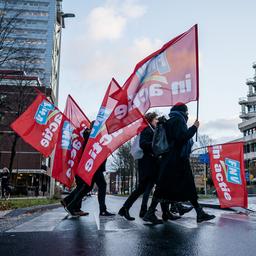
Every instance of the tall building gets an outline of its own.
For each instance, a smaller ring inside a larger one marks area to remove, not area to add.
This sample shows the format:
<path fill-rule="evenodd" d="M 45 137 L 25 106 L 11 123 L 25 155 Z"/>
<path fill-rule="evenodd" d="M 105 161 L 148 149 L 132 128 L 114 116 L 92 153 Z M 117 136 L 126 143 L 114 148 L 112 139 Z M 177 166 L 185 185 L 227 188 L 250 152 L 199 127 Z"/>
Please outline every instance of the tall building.
<path fill-rule="evenodd" d="M 237 126 L 243 134 L 244 144 L 245 142 L 244 151 L 245 167 L 248 174 L 256 176 L 255 170 L 256 164 L 256 62 L 251 66 L 254 70 L 254 77 L 247 79 L 246 84 L 248 87 L 248 92 L 247 97 L 239 98 L 239 103 L 241 106 L 241 110 L 240 117 L 243 121 Z"/>
<path fill-rule="evenodd" d="M 39 89 L 47 95 L 49 99 L 55 103 L 58 103 L 58 93 L 59 67 L 61 36 L 61 32 L 64 25 L 64 18 L 69 17 L 74 17 L 74 14 L 63 14 L 61 5 L 62 0 L 0 0 L 0 173 L 3 167 L 10 167 L 12 170 L 11 184 L 15 187 L 16 194 L 33 195 L 35 190 L 35 186 L 39 186 L 40 194 L 48 193 L 52 195 L 52 183 L 46 173 L 50 171 L 50 159 L 45 159 L 42 155 L 21 139 L 16 140 L 16 134 L 11 130 L 10 125 L 27 107 L 36 98 L 36 92 L 33 87 L 40 87 Z"/>
<path fill-rule="evenodd" d="M 58 86 L 59 52 L 62 20 L 63 22 L 62 14 L 63 15 L 61 4 L 62 0 L 0 0 L 0 14 L 4 17 L 2 25 L 10 23 L 13 27 L 7 35 L 3 48 L 7 48 L 11 45 L 18 49 L 17 54 L 21 54 L 22 53 L 31 55 L 33 59 L 26 65 L 25 70 L 28 75 L 38 76 L 44 85 L 51 88 L 56 99 L 58 98 Z M 13 69 L 16 70 L 20 63 L 18 58 L 2 63 L 0 70 L 9 70 Z M 8 49 L 0 49 L 1 50 L 5 51 Z"/>

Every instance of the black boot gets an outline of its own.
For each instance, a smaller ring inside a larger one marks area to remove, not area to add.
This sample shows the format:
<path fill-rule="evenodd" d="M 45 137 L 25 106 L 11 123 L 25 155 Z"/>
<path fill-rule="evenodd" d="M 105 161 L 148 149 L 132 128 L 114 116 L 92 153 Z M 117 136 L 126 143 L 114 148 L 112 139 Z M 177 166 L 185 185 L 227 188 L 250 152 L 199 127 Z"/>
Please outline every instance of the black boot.
<path fill-rule="evenodd" d="M 139 217 L 142 218 L 144 217 L 147 211 L 147 209 L 145 208 L 141 208 L 140 210 Z"/>
<path fill-rule="evenodd" d="M 116 215 L 113 213 L 111 213 L 106 210 L 105 211 L 101 211 L 99 215 L 102 216 L 108 217 L 112 217 Z"/>
<path fill-rule="evenodd" d="M 205 212 L 204 211 L 202 208 L 198 208 L 196 209 L 197 215 L 197 223 L 201 223 L 201 222 L 210 220 L 215 218 L 215 215 L 211 215 Z"/>
<path fill-rule="evenodd" d="M 174 214 L 179 213 L 177 205 L 177 203 L 171 203 L 170 212 Z"/>
<path fill-rule="evenodd" d="M 166 213 L 165 211 L 162 215 L 163 222 L 164 221 L 172 220 L 176 220 L 182 217 L 175 215 L 168 211 Z"/>
<path fill-rule="evenodd" d="M 119 213 L 119 215 L 124 217 L 128 220 L 131 221 L 135 220 L 135 218 L 130 216 L 129 211 L 127 208 L 123 207 L 119 210 L 118 215 Z"/>
<path fill-rule="evenodd" d="M 149 207 L 149 209 L 143 218 L 143 220 L 147 222 L 151 222 L 151 223 L 156 225 L 157 224 L 163 224 L 163 221 L 157 218 L 157 216 L 155 214 L 155 209 L 150 209 Z"/>
<path fill-rule="evenodd" d="M 177 205 L 178 212 L 180 216 L 184 215 L 184 214 L 189 212 L 194 208 L 192 206 L 188 207 L 189 206 L 185 206 L 180 203 L 175 204 Z"/>

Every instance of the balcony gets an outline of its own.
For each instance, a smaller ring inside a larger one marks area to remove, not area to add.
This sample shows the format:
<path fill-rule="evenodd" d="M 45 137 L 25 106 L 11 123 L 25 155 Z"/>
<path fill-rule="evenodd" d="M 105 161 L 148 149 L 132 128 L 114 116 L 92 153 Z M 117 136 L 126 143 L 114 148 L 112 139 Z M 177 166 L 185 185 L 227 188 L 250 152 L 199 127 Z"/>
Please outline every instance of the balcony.
<path fill-rule="evenodd" d="M 256 86 L 256 82 L 254 78 L 248 78 L 246 81 L 247 86 L 248 85 L 251 85 Z"/>
<path fill-rule="evenodd" d="M 247 160 L 256 158 L 256 152 L 251 152 L 249 153 L 245 153 L 244 156 L 244 160 Z"/>
<path fill-rule="evenodd" d="M 248 103 L 247 102 L 247 98 L 245 97 L 240 97 L 239 99 L 239 103 L 240 105 Z"/>
<path fill-rule="evenodd" d="M 242 132 L 248 129 L 253 128 L 256 126 L 256 117 L 252 118 L 248 120 L 243 121 L 240 123 L 238 125 L 239 130 Z"/>
<path fill-rule="evenodd" d="M 248 96 L 247 101 L 248 104 L 255 103 L 256 101 L 256 93 L 252 93 L 247 95 Z"/>
<path fill-rule="evenodd" d="M 248 113 L 244 112 L 240 112 L 239 118 L 240 117 L 242 119 L 249 119 L 255 117 L 256 117 L 256 112 L 246 112 Z"/>
<path fill-rule="evenodd" d="M 256 133 L 251 134 L 246 136 L 244 136 L 244 142 L 255 141 L 256 139 Z"/>

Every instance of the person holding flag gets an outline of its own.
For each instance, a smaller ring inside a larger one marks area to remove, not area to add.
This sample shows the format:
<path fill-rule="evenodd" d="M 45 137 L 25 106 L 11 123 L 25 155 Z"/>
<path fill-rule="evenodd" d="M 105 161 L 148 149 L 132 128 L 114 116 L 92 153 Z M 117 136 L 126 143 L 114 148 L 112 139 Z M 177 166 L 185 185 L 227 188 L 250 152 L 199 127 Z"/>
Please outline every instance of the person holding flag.
<path fill-rule="evenodd" d="M 171 109 L 169 116 L 170 117 L 165 124 L 166 135 L 169 146 L 169 151 L 162 155 L 160 166 L 160 173 L 156 187 L 150 207 L 143 219 L 144 221 L 148 221 L 154 223 L 158 220 L 155 214 L 155 210 L 158 202 L 185 201 L 190 201 L 197 213 L 197 223 L 215 218 L 215 216 L 205 213 L 198 203 L 198 198 L 193 175 L 192 172 L 189 159 L 193 142 L 192 138 L 195 134 L 199 126 L 199 122 L 197 119 L 190 128 L 187 128 L 188 114 L 188 109 L 186 105 L 178 101 Z"/>
<path fill-rule="evenodd" d="M 138 187 L 134 190 L 125 202 L 122 207 L 119 211 L 119 215 L 120 215 L 131 221 L 136 219 L 130 216 L 129 211 L 133 204 L 147 189 L 150 185 L 151 190 L 156 182 L 158 175 L 159 169 L 157 161 L 158 161 L 153 152 L 152 148 L 152 144 L 154 133 L 155 128 L 158 121 L 156 112 L 150 112 L 145 115 L 145 119 L 147 120 L 148 126 L 142 131 L 140 135 L 140 139 L 139 143 L 141 148 L 143 151 L 143 157 L 140 159 L 138 159 L 139 183 Z M 168 204 L 162 202 L 161 206 L 163 214 L 163 220 L 167 221 L 168 219 L 173 220 L 180 218 L 180 217 L 171 214 L 168 208 Z M 142 203 L 140 213 L 140 217 L 143 218 L 147 211 L 147 200 L 143 200 Z M 163 221 L 158 221 L 159 225 Z"/>
<path fill-rule="evenodd" d="M 98 187 L 98 199 L 100 211 L 100 216 L 114 216 L 115 214 L 108 212 L 107 209 L 105 202 L 106 192 L 106 181 L 103 173 L 106 169 L 106 161 L 104 161 L 100 166 L 96 172 L 93 178 L 93 180 L 91 186 L 90 186 L 83 181 L 79 176 L 75 175 L 77 185 L 75 189 L 65 198 L 61 201 L 61 203 L 64 207 L 71 215 L 76 216 L 85 216 L 89 214 L 88 212 L 85 212 L 81 210 L 82 200 L 87 194 L 88 193 L 93 189 L 93 187 L 95 182 Z M 84 143 L 83 147 L 84 149 L 88 141 L 91 131 L 92 128 L 94 124 L 94 121 L 91 122 L 91 127 L 85 130 L 84 135 Z"/>

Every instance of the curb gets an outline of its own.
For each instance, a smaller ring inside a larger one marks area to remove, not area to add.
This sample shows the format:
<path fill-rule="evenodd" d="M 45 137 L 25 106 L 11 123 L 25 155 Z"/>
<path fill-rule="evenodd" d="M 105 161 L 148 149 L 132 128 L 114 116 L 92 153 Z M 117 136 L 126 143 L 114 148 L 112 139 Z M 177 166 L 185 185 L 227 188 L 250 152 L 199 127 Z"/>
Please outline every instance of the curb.
<path fill-rule="evenodd" d="M 15 209 L 3 216 L 4 217 L 16 217 L 23 214 L 34 213 L 40 211 L 44 211 L 54 209 L 62 206 L 61 205 L 60 203 L 55 203 L 57 204 L 40 205 L 25 208 L 21 208 Z"/>

